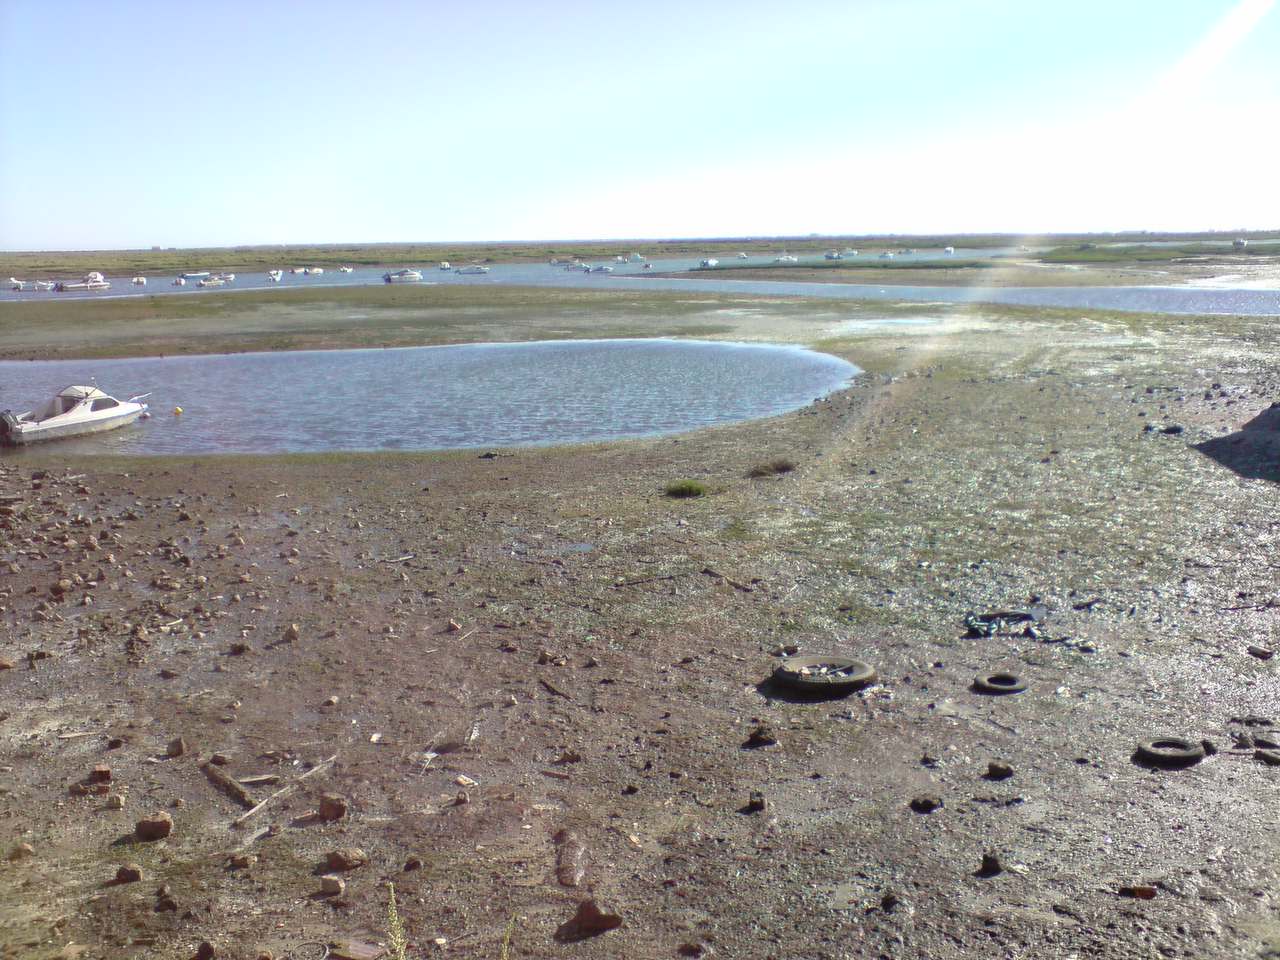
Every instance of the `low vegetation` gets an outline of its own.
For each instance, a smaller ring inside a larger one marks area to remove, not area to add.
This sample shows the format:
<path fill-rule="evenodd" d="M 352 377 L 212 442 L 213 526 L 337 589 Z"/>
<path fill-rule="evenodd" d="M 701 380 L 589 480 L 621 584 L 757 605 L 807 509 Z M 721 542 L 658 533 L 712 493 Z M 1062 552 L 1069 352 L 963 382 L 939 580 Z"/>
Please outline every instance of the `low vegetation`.
<path fill-rule="evenodd" d="M 693 480 L 682 480 L 669 483 L 664 491 L 666 496 L 677 499 L 686 499 L 704 496 L 708 491 L 706 486 L 700 482 Z"/>
<path fill-rule="evenodd" d="M 785 458 L 779 458 L 754 466 L 747 474 L 748 478 L 757 479 L 782 475 L 792 472 L 796 467 L 794 462 Z"/>

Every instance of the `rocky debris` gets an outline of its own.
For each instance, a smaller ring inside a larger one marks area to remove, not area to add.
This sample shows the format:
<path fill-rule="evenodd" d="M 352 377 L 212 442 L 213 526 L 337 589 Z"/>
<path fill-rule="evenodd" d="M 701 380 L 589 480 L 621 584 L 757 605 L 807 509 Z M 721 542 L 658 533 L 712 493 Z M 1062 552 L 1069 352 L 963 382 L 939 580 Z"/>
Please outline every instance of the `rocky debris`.
<path fill-rule="evenodd" d="M 701 943 L 684 943 L 679 946 L 676 951 L 677 955 L 683 957 L 695 958 L 696 959 L 711 955 L 713 951 L 709 945 Z"/>
<path fill-rule="evenodd" d="M 29 858 L 34 855 L 34 849 L 31 844 L 23 842 L 18 844 L 11 849 L 8 855 L 8 860 L 14 862 Z"/>
<path fill-rule="evenodd" d="M 184 737 L 177 737 L 169 742 L 166 749 L 166 756 L 170 758 L 177 758 L 186 755 L 189 751 L 189 747 Z"/>
<path fill-rule="evenodd" d="M 344 894 L 346 887 L 346 883 L 342 878 L 336 875 L 329 874 L 321 877 L 321 893 L 330 896 L 338 896 Z"/>
<path fill-rule="evenodd" d="M 987 852 L 983 854 L 981 863 L 976 873 L 977 877 L 988 878 L 996 876 L 1004 871 L 1004 867 L 998 855 L 991 852 Z"/>
<path fill-rule="evenodd" d="M 362 849 L 353 847 L 339 848 L 329 852 L 326 856 L 326 864 L 330 870 L 347 871 L 355 869 L 368 863 L 368 856 Z"/>
<path fill-rule="evenodd" d="M 1257 760 L 1269 766 L 1280 766 L 1280 750 L 1263 748 L 1256 749 L 1253 757 Z"/>
<path fill-rule="evenodd" d="M 258 860 L 255 855 L 244 853 L 236 853 L 229 857 L 227 863 L 228 867 L 234 869 L 246 869 L 254 864 Z"/>
<path fill-rule="evenodd" d="M 125 805 L 124 797 L 119 794 L 113 794 L 107 798 L 106 804 L 106 808 L 112 810 L 122 810 Z"/>
<path fill-rule="evenodd" d="M 160 811 L 138 821 L 135 828 L 135 835 L 141 841 L 148 842 L 162 839 L 171 835 L 174 824 L 172 816 L 166 812 Z"/>
<path fill-rule="evenodd" d="M 1117 892 L 1121 896 L 1134 899 L 1149 900 L 1154 899 L 1157 895 L 1157 887 L 1150 885 L 1126 885 L 1119 888 Z"/>
<path fill-rule="evenodd" d="M 767 809 L 768 803 L 763 793 L 759 791 L 751 792 L 747 803 L 739 811 L 745 814 L 751 814 L 763 812 Z"/>
<path fill-rule="evenodd" d="M 993 781 L 1002 781 L 1011 778 L 1014 774 L 1014 769 L 1010 764 L 1000 761 L 989 761 L 985 779 Z"/>
<path fill-rule="evenodd" d="M 233 778 L 225 773 L 211 761 L 202 765 L 201 768 L 207 778 L 223 792 L 246 809 L 252 809 L 257 803 L 251 794 Z"/>
<path fill-rule="evenodd" d="M 282 635 L 281 642 L 286 643 L 292 643 L 300 640 L 300 630 L 299 625 L 295 623 L 291 623 L 285 630 Z"/>
<path fill-rule="evenodd" d="M 559 830 L 554 838 L 557 847 L 556 870 L 557 881 L 565 887 L 576 887 L 580 885 L 585 875 L 585 846 L 577 834 L 569 830 Z"/>
<path fill-rule="evenodd" d="M 763 723 L 754 728 L 741 746 L 745 749 L 757 749 L 775 745 L 779 742 L 770 728 Z"/>
<path fill-rule="evenodd" d="M 570 943 L 594 937 L 621 926 L 623 920 L 619 915 L 604 913 L 592 898 L 582 902 L 574 915 L 557 929 L 555 939 L 563 943 Z"/>
<path fill-rule="evenodd" d="M 112 781 L 112 773 L 111 768 L 107 765 L 100 764 L 95 766 L 90 772 L 86 778 L 86 782 L 91 784 L 108 783 Z"/>
<path fill-rule="evenodd" d="M 317 814 L 320 820 L 335 821 L 344 818 L 348 812 L 348 804 L 344 797 L 334 794 L 325 794 L 320 799 Z"/>
<path fill-rule="evenodd" d="M 933 812 L 943 806 L 943 800 L 939 797 L 935 795 L 924 795 L 913 798 L 909 804 L 911 810 L 919 814 L 928 814 Z"/>
<path fill-rule="evenodd" d="M 1256 658 L 1262 660 L 1270 660 L 1274 655 L 1274 650 L 1251 644 L 1247 648 L 1247 653 Z"/>
<path fill-rule="evenodd" d="M 213 960 L 216 956 L 216 950 L 213 944 L 208 941 L 202 941 L 199 945 L 195 956 L 196 960 Z"/>
<path fill-rule="evenodd" d="M 115 876 L 115 882 L 118 884 L 124 884 L 138 882 L 143 879 L 143 872 L 141 866 L 133 863 L 129 863 L 119 867 Z"/>

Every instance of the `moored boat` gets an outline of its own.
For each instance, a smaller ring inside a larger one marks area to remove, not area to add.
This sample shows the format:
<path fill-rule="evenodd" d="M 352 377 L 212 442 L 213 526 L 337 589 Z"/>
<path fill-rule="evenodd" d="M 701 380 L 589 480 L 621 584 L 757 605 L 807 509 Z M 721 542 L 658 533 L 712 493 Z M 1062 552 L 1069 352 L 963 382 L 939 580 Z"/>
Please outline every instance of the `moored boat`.
<path fill-rule="evenodd" d="M 394 283 L 419 282 L 422 280 L 422 273 L 413 269 L 406 268 L 398 271 L 385 273 L 383 277 L 384 282 L 390 284 Z"/>
<path fill-rule="evenodd" d="M 705 268 L 713 268 L 718 266 L 719 262 L 717 258 L 703 258 L 700 262 L 700 267 Z"/>
<path fill-rule="evenodd" d="M 147 282 L 146 276 L 136 276 L 132 278 L 131 283 L 138 286 L 145 286 Z"/>
<path fill-rule="evenodd" d="M 439 264 L 438 269 L 442 271 L 450 271 L 452 268 L 450 262 L 446 261 L 441 261 Z"/>
<path fill-rule="evenodd" d="M 6 410 L 0 413 L 0 445 L 15 446 L 109 430 L 131 423 L 147 413 L 148 405 L 143 402 L 150 394 L 138 395 L 124 402 L 108 395 L 95 386 L 72 385 L 65 388 L 40 408 L 19 414 Z"/>
<path fill-rule="evenodd" d="M 92 271 L 84 276 L 81 281 L 58 281 L 53 288 L 59 292 L 89 290 L 104 290 L 109 289 L 111 285 L 100 272 Z"/>
<path fill-rule="evenodd" d="M 345 273 L 353 273 L 353 267 L 349 266 L 338 266 L 338 272 Z"/>
<path fill-rule="evenodd" d="M 210 276 L 210 271 L 193 271 L 191 272 L 185 272 L 180 275 L 183 279 L 192 279 L 199 280 Z"/>
<path fill-rule="evenodd" d="M 282 270 L 278 269 L 272 269 L 267 272 L 267 277 L 270 282 L 280 282 L 282 278 Z"/>
<path fill-rule="evenodd" d="M 203 287 L 218 287 L 225 286 L 226 282 L 222 277 L 207 277 L 198 281 L 198 286 Z"/>
<path fill-rule="evenodd" d="M 482 265 L 472 264 L 455 270 L 455 273 L 471 275 L 486 274 L 490 273 L 490 268 Z"/>

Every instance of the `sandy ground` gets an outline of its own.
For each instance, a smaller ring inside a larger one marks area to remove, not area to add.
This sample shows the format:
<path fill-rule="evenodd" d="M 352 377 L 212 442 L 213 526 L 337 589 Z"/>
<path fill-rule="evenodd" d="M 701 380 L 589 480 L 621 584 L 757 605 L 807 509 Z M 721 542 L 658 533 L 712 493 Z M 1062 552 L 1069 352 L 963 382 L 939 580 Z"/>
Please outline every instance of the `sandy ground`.
<path fill-rule="evenodd" d="M 1273 811 L 1280 770 L 1255 758 L 1257 742 L 1280 739 L 1276 663 L 1247 652 L 1276 647 L 1277 445 L 1265 410 L 1280 390 L 1270 321 L 964 312 L 921 326 L 855 325 L 831 315 L 798 330 L 738 305 L 724 336 L 811 340 L 867 369 L 851 389 L 788 416 L 672 438 L 574 448 L 412 455 L 65 461 L 52 447 L 0 459 L 0 957 L 189 957 L 207 940 L 221 957 L 288 957 L 351 956 L 388 942 L 387 883 L 393 882 L 413 957 L 1236 958 L 1280 955 L 1280 875 Z M 803 701 L 765 682 L 785 649 L 860 657 L 878 668 L 878 682 L 841 700 Z M 1139 741 L 1170 735 L 1210 741 L 1217 752 L 1186 770 L 1151 769 L 1133 762 Z M 1038 606 L 1040 623 L 966 637 L 965 614 Z M 622 926 L 576 942 L 562 926 L 589 897 Z M 972 681 L 999 669 L 1022 676 L 1026 693 L 984 697 Z M 329 854 L 359 849 L 341 891 L 320 893 Z M 173 819 L 167 839 L 140 840 L 137 823 L 162 811 Z M 703 482 L 706 496 L 673 501 L 662 490 L 683 478 Z M 750 479 L 752 468 L 784 459 L 794 470 Z M 142 880 L 115 882 L 128 863 Z"/>

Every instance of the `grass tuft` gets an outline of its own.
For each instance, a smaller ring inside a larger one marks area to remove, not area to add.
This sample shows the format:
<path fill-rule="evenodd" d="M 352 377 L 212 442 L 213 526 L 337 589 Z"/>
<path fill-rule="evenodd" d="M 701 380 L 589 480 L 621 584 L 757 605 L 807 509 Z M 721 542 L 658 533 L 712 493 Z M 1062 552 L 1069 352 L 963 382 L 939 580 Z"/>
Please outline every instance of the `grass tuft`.
<path fill-rule="evenodd" d="M 706 487 L 702 483 L 692 480 L 683 480 L 669 483 L 665 489 L 665 495 L 672 498 L 683 499 L 701 497 L 708 492 Z"/>
<path fill-rule="evenodd" d="M 784 458 L 778 458 L 766 463 L 756 465 L 748 472 L 747 477 L 755 479 L 782 475 L 795 471 L 796 465 L 792 460 Z"/>

